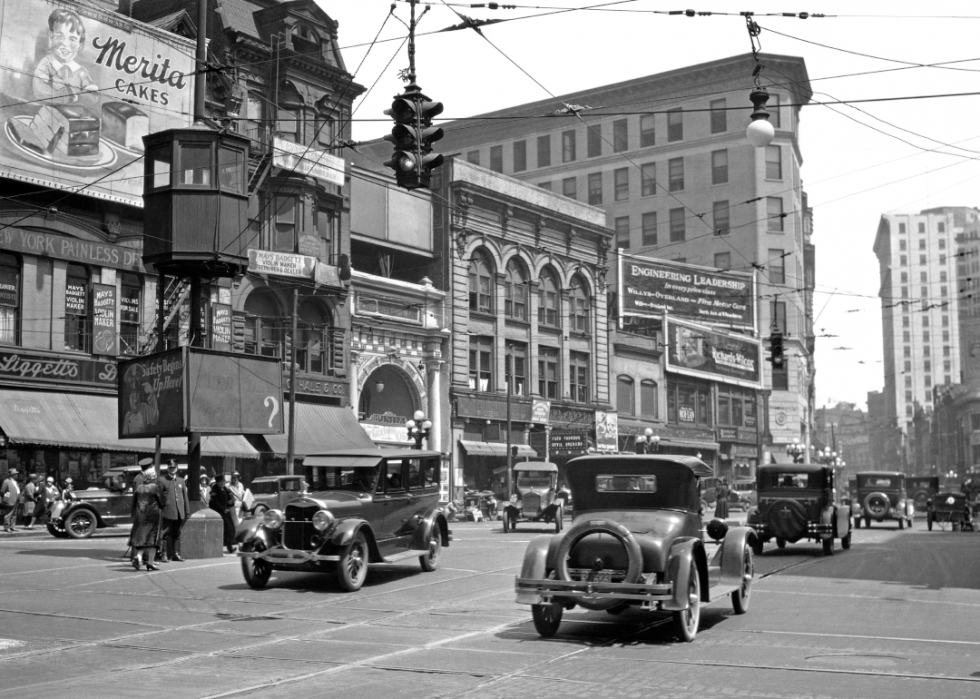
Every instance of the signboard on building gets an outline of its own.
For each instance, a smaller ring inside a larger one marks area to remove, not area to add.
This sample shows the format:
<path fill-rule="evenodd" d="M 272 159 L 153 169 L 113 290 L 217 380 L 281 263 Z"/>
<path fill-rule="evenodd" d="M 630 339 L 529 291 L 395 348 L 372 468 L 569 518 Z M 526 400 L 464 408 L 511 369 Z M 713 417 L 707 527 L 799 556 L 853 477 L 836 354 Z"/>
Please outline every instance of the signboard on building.
<path fill-rule="evenodd" d="M 596 449 L 600 452 L 614 452 L 618 451 L 618 414 L 597 410 L 595 414 L 596 416 L 595 428 L 596 432 Z"/>
<path fill-rule="evenodd" d="M 720 272 L 715 269 L 670 261 L 625 255 L 619 252 L 619 307 L 621 322 L 626 323 L 625 318 L 635 316 L 652 318 L 667 315 L 695 320 L 700 322 L 755 330 L 755 277 L 753 273 L 735 272 Z"/>
<path fill-rule="evenodd" d="M 168 352 L 134 359 L 120 365 L 119 386 L 119 438 L 129 438 L 163 436 L 176 436 L 184 434 L 184 377 L 185 357 L 184 348 L 178 348 Z"/>
<path fill-rule="evenodd" d="M 552 456 L 568 456 L 585 454 L 590 446 L 588 430 L 567 430 L 553 429 L 550 434 L 549 439 L 549 454 Z"/>
<path fill-rule="evenodd" d="M 213 345 L 215 349 L 224 350 L 230 350 L 232 342 L 232 327 L 233 317 L 232 306 L 228 304 L 216 303 L 212 305 L 212 325 L 211 323 Z"/>
<path fill-rule="evenodd" d="M 667 349 L 666 356 L 666 370 L 678 373 L 758 389 L 762 387 L 762 374 L 761 365 L 762 353 L 761 342 L 750 337 L 721 332 L 698 324 L 688 323 L 667 316 L 664 320 Z"/>
<path fill-rule="evenodd" d="M 121 246 L 11 227 L 0 230 L 0 249 L 88 264 L 95 266 L 134 271 L 142 271 L 141 250 Z M 0 148 L 0 175 L 3 175 L 2 169 L 2 148 Z"/>
<path fill-rule="evenodd" d="M 317 262 L 317 258 L 309 256 L 253 249 L 248 249 L 249 262 L 248 269 L 250 273 L 292 277 L 312 278 Z"/>
<path fill-rule="evenodd" d="M 189 40 L 81 2 L 62 0 L 0 0 L 0 91 L 4 96 L 3 126 L 0 130 L 0 176 L 69 191 L 77 188 L 84 194 L 142 207 L 143 169 L 143 135 L 191 124 L 194 83 L 194 44 Z"/>
<path fill-rule="evenodd" d="M 547 425 L 549 421 L 551 405 L 551 401 L 538 399 L 532 399 L 531 410 L 531 423 Z"/>
<path fill-rule="evenodd" d="M 273 159 L 274 166 L 311 176 L 326 184 L 343 186 L 345 182 L 345 163 L 344 159 L 319 150 L 276 137 L 273 146 L 274 150 Z"/>
<path fill-rule="evenodd" d="M 92 295 L 93 299 L 93 353 L 101 355 L 114 356 L 118 355 L 117 310 L 117 289 L 115 285 L 100 284 L 96 283 L 93 287 Z"/>
<path fill-rule="evenodd" d="M 1 351 L 0 356 L 0 379 L 7 383 L 25 384 L 86 385 L 107 388 L 115 388 L 117 377 L 117 365 L 115 360 L 95 360 L 74 356 L 64 357 L 24 352 L 11 352 Z"/>

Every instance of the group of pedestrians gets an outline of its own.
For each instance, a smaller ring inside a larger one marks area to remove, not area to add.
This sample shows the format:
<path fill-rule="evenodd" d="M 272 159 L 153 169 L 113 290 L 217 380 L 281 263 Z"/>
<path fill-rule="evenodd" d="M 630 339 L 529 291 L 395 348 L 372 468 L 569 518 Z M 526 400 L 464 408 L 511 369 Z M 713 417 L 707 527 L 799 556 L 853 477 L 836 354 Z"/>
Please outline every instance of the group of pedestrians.
<path fill-rule="evenodd" d="M 4 532 L 17 532 L 18 517 L 26 522 L 24 530 L 33 530 L 38 522 L 44 524 L 49 520 L 51 509 L 58 500 L 72 499 L 72 480 L 66 478 L 64 490 L 56 485 L 54 478 L 49 476 L 43 483 L 37 473 L 30 474 L 25 484 L 18 481 L 19 470 L 11 467 L 0 485 L 0 516 L 3 520 Z"/>

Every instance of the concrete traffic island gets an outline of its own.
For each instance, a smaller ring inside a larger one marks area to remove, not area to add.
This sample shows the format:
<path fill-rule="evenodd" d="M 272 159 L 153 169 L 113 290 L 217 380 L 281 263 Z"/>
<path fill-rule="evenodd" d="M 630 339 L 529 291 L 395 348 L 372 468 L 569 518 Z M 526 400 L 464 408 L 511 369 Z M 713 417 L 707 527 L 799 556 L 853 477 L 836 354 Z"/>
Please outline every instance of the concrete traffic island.
<path fill-rule="evenodd" d="M 223 531 L 224 523 L 222 517 L 215 511 L 205 507 L 192 514 L 185 522 L 181 531 L 181 555 L 186 559 L 222 558 L 224 549 L 223 542 Z"/>

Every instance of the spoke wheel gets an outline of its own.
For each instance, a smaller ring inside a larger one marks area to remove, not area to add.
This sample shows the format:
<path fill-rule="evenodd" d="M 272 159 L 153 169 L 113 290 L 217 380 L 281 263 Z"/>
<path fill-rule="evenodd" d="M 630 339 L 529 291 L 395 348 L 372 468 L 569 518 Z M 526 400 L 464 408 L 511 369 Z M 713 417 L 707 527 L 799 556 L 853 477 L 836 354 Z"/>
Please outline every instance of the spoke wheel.
<path fill-rule="evenodd" d="M 740 588 L 731 594 L 733 609 L 736 614 L 743 614 L 747 612 L 750 601 L 751 588 L 754 577 L 754 564 L 752 551 L 747 545 L 743 551 L 743 559 L 742 582 Z"/>
<path fill-rule="evenodd" d="M 553 637 L 557 632 L 562 619 L 563 609 L 561 605 L 557 604 L 536 604 L 532 606 L 532 616 L 535 628 L 538 632 L 540 636 L 547 638 Z"/>
<path fill-rule="evenodd" d="M 248 586 L 254 589 L 261 589 L 265 587 L 269 580 L 272 573 L 272 566 L 268 561 L 255 559 L 250 557 L 242 557 L 241 562 L 243 576 Z M 248 550 L 255 552 L 263 551 L 266 548 L 260 544 L 256 544 L 251 546 Z"/>
<path fill-rule="evenodd" d="M 366 578 L 369 555 L 366 539 L 362 532 L 357 532 L 345 549 L 337 565 L 337 574 L 339 583 L 344 590 L 353 592 L 360 589 Z"/>
<path fill-rule="evenodd" d="M 97 522 L 94 514 L 85 509 L 78 509 L 71 513 L 65 520 L 65 529 L 70 537 L 76 539 L 83 539 L 91 537 L 97 528 Z"/>
<path fill-rule="evenodd" d="M 700 617 L 700 583 L 696 565 L 692 562 L 689 575 L 688 592 L 688 609 L 672 612 L 675 629 L 682 642 L 693 642 L 698 630 Z"/>
<path fill-rule="evenodd" d="M 429 550 L 428 554 L 420 556 L 419 559 L 422 570 L 426 572 L 432 572 L 437 569 L 442 549 L 442 540 L 440 528 L 437 524 L 434 524 L 429 539 Z"/>

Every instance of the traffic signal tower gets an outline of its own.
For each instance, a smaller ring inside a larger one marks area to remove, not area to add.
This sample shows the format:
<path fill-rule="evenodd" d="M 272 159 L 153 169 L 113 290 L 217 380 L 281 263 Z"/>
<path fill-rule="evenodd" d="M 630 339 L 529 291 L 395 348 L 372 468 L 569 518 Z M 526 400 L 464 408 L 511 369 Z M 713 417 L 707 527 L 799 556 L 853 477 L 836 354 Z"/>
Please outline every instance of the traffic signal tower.
<path fill-rule="evenodd" d="M 390 109 L 384 111 L 396 122 L 390 134 L 383 138 L 394 145 L 395 151 L 385 165 L 394 171 L 398 186 L 411 190 L 430 187 L 431 170 L 441 165 L 444 159 L 442 155 L 432 153 L 432 144 L 443 137 L 443 129 L 432 125 L 432 119 L 443 112 L 443 103 L 430 100 L 415 83 L 410 83 L 402 94 L 395 97 Z"/>

